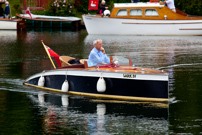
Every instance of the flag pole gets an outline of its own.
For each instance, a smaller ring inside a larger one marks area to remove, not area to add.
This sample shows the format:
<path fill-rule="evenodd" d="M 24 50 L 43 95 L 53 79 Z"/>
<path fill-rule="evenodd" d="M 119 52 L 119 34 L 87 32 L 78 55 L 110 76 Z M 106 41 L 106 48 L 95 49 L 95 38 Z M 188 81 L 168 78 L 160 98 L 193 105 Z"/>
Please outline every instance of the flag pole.
<path fill-rule="evenodd" d="M 42 45 L 43 45 L 45 50 L 46 50 L 46 52 L 54 68 L 55 69 L 56 69 L 55 65 L 49 53 L 46 48 L 44 43 L 43 42 L 43 40 L 41 40 Z"/>

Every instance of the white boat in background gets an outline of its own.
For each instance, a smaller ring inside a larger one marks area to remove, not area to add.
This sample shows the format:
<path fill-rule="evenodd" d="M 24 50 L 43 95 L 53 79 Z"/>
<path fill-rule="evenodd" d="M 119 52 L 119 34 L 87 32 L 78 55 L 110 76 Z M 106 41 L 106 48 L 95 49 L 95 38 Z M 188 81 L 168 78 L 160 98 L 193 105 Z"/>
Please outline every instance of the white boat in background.
<path fill-rule="evenodd" d="M 176 9 L 177 11 L 176 13 L 171 10 L 166 6 L 159 3 L 152 3 L 149 2 L 145 3 L 124 3 L 114 4 L 113 8 L 110 16 L 91 15 L 82 15 L 88 34 L 97 34 L 118 35 L 202 35 L 202 17 L 192 16 L 186 14 Z"/>
<path fill-rule="evenodd" d="M 26 22 L 24 21 L 21 20 L 23 19 L 18 19 L 12 18 L 10 19 L 0 18 L 0 30 L 15 30 L 20 29 L 18 30 L 26 29 Z M 0 0 L 0 4 L 5 4 L 6 0 Z"/>
<path fill-rule="evenodd" d="M 17 14 L 18 17 L 26 21 L 27 25 L 27 27 L 33 27 L 50 28 L 63 28 L 74 27 L 74 29 L 77 29 L 80 25 L 81 19 L 77 17 L 67 17 L 55 16 L 39 15 L 35 15 L 30 13 L 30 15 L 28 14 Z"/>
<path fill-rule="evenodd" d="M 21 30 L 22 29 L 26 29 L 26 22 L 21 20 L 22 19 L 8 19 L 0 18 L 0 30 L 18 30 L 16 29 Z"/>
<path fill-rule="evenodd" d="M 31 14 L 31 17 L 30 16 L 29 14 L 21 14 L 19 15 L 20 14 L 16 15 L 23 18 L 25 18 L 29 19 L 27 18 L 31 19 L 32 16 L 32 19 L 59 19 L 63 20 L 76 21 L 80 21 L 81 19 L 77 17 L 69 17 L 55 16 L 40 15 Z"/>
<path fill-rule="evenodd" d="M 17 29 L 17 28 L 16 25 L 17 27 L 17 22 L 15 21 L 11 21 L 7 19 L 0 19 L 0 28 L 1 30 L 12 29 Z"/>

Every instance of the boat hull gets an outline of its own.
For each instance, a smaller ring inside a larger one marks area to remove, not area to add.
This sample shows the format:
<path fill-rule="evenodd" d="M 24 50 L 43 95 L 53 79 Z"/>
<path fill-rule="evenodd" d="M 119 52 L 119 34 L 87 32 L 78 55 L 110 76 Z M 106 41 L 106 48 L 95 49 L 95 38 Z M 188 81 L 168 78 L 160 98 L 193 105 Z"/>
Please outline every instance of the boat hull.
<path fill-rule="evenodd" d="M 162 101 L 166 101 L 168 98 L 168 75 L 158 75 L 150 74 L 146 75 L 136 74 L 114 73 L 102 72 L 78 71 L 69 71 L 68 69 L 67 74 L 67 78 L 69 85 L 69 93 L 77 94 L 90 96 L 91 95 L 98 97 L 100 96 L 100 97 L 108 95 L 108 97 L 112 96 L 118 96 L 121 100 L 121 96 L 126 97 L 137 97 L 136 99 L 138 100 L 143 97 L 143 100 L 150 99 L 158 99 L 162 99 Z M 37 88 L 38 81 L 41 75 L 44 74 L 45 80 L 44 88 L 53 89 L 62 92 L 61 89 L 62 85 L 65 80 L 66 76 L 66 71 L 64 70 L 54 70 L 52 71 L 48 71 L 44 73 L 40 73 L 33 76 L 27 79 L 24 84 L 29 85 L 36 86 Z M 106 91 L 102 93 L 98 92 L 96 87 L 99 77 L 100 79 L 101 73 L 106 83 Z M 133 98 L 129 98 L 127 99 L 131 99 Z"/>
<path fill-rule="evenodd" d="M 114 18 L 104 17 L 99 17 L 87 15 L 82 15 L 88 34 L 92 34 L 121 35 L 202 35 L 202 20 L 151 20 L 131 19 Z"/>
<path fill-rule="evenodd" d="M 37 28 L 72 28 L 73 30 L 75 29 L 79 29 L 80 25 L 81 19 L 76 17 L 65 17 L 53 16 L 37 15 L 33 15 L 32 13 L 32 18 L 27 14 L 21 14 L 16 16 L 19 16 L 17 17 L 24 19 L 22 20 L 26 20 L 27 24 L 28 29 L 29 28 L 34 28 L 32 27 Z"/>
<path fill-rule="evenodd" d="M 6 19 L 2 20 L 4 19 L 0 20 L 0 30 L 16 30 L 17 28 L 17 22 L 15 21 L 11 21 Z"/>
<path fill-rule="evenodd" d="M 26 22 L 19 19 L 15 19 L 11 20 L 7 19 L 0 19 L 0 30 L 22 30 L 26 29 Z"/>

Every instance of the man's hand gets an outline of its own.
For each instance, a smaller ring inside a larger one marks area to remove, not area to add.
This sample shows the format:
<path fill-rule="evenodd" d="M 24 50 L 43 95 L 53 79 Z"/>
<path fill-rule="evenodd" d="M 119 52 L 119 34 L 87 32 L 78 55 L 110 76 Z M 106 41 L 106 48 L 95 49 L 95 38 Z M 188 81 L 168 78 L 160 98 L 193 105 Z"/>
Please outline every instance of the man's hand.
<path fill-rule="evenodd" d="M 105 50 L 102 46 L 100 49 L 102 52 L 103 53 L 105 53 Z"/>

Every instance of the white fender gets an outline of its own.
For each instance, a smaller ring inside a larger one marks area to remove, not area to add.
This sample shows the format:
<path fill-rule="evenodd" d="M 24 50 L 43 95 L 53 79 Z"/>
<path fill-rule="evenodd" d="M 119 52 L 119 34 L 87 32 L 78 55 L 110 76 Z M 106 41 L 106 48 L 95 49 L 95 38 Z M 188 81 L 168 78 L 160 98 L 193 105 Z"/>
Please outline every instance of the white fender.
<path fill-rule="evenodd" d="M 97 91 L 100 92 L 105 92 L 106 90 L 106 83 L 103 77 L 101 76 L 98 81 L 97 84 Z"/>
<path fill-rule="evenodd" d="M 38 86 L 43 87 L 44 87 L 45 82 L 45 78 L 44 78 L 43 74 L 42 74 L 38 81 Z"/>
<path fill-rule="evenodd" d="M 62 92 L 68 92 L 69 88 L 69 84 L 67 80 L 66 79 L 62 85 L 62 89 L 61 87 Z"/>

